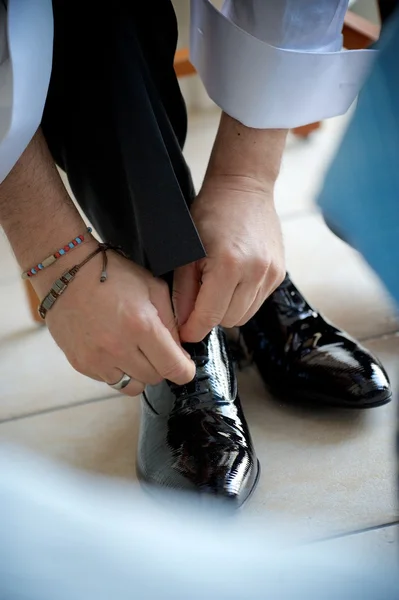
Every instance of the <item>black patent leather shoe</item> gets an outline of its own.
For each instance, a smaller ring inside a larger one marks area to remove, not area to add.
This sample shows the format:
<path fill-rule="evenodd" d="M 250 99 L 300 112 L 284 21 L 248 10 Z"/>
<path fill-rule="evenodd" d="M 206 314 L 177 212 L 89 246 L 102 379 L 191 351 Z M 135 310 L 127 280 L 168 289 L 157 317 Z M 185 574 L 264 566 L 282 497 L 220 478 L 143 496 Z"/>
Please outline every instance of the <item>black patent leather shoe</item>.
<path fill-rule="evenodd" d="M 266 301 L 254 318 L 241 329 L 245 343 L 254 360 L 264 381 L 275 397 L 286 401 L 315 403 L 319 405 L 353 408 L 370 408 L 389 403 L 392 395 L 388 377 L 381 363 L 351 337 L 328 322 L 309 305 L 287 275 L 284 282 Z"/>
<path fill-rule="evenodd" d="M 230 501 L 230 505 L 240 507 L 254 490 L 258 479 L 259 467 L 238 394 L 235 374 L 223 331 L 217 327 L 202 343 L 185 345 L 197 366 L 196 376 L 192 382 L 184 386 L 177 386 L 166 381 L 156 386 L 147 386 L 142 399 L 142 412 L 137 463 L 138 475 L 143 483 L 180 490 L 188 490 Z"/>

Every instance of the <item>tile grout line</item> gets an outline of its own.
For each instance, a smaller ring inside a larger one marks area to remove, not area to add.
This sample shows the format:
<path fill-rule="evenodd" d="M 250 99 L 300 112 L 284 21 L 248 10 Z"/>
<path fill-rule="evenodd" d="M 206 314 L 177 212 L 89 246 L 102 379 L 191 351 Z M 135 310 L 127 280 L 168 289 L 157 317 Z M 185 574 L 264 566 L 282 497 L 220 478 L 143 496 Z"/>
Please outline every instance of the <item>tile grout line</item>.
<path fill-rule="evenodd" d="M 73 403 L 69 404 L 62 405 L 55 407 L 47 408 L 32 412 L 10 417 L 4 419 L 0 419 L 0 425 L 6 423 L 22 420 L 34 417 L 53 413 L 72 408 L 84 406 L 101 402 L 115 398 L 117 398 L 120 396 L 115 394 L 116 395 L 109 395 L 101 397 L 88 399 Z"/>
<path fill-rule="evenodd" d="M 364 342 L 365 343 L 369 341 L 373 341 L 385 338 L 386 337 L 390 337 L 394 336 L 399 335 L 399 330 L 397 326 L 395 330 L 385 332 L 380 334 L 376 334 L 372 336 L 355 338 L 360 342 Z"/>
<path fill-rule="evenodd" d="M 119 395 L 105 395 L 97 398 L 93 398 L 77 402 L 44 409 L 10 417 L 4 419 L 0 419 L 0 424 L 22 420 L 34 417 L 53 413 L 72 408 L 93 404 L 111 399 Z M 399 330 L 395 328 L 395 330 L 364 338 L 357 338 L 359 342 L 366 343 L 369 341 L 373 341 L 396 335 L 399 335 Z"/>
<path fill-rule="evenodd" d="M 312 544 L 316 543 L 332 541 L 336 539 L 340 539 L 354 536 L 359 535 L 365 533 L 376 531 L 393 527 L 397 527 L 399 524 L 399 520 L 397 517 L 395 520 L 387 522 L 377 525 L 367 527 L 356 530 L 340 533 L 330 536 L 316 539 L 309 542 Z"/>

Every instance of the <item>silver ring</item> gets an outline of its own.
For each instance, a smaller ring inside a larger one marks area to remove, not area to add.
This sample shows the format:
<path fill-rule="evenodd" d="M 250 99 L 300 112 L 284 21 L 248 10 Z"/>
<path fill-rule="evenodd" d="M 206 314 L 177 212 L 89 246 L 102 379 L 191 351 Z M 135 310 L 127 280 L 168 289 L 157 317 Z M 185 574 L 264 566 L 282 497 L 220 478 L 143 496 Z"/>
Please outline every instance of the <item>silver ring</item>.
<path fill-rule="evenodd" d="M 125 388 L 130 382 L 133 378 L 124 373 L 120 380 L 117 382 L 113 384 L 108 384 L 108 386 L 116 390 L 121 390 Z"/>

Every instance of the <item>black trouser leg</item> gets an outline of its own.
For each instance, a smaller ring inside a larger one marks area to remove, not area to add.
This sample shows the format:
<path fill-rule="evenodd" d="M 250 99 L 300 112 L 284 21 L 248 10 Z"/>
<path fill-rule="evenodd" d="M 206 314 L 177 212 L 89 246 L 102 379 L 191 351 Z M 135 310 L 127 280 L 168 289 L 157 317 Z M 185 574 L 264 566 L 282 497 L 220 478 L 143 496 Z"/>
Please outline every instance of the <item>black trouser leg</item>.
<path fill-rule="evenodd" d="M 182 154 L 187 128 L 186 110 L 174 71 L 173 63 L 177 39 L 177 26 L 173 8 L 169 0 L 156 0 L 150 3 L 114 2 L 107 11 L 96 9 L 82 12 L 82 4 L 87 9 L 93 4 L 88 0 L 53 0 L 55 27 L 54 59 L 52 77 L 42 125 L 48 144 L 57 163 L 65 170 L 77 201 L 104 240 L 119 244 L 134 261 L 151 269 L 157 276 L 203 256 L 203 250 L 187 208 L 195 196 L 190 173 Z"/>

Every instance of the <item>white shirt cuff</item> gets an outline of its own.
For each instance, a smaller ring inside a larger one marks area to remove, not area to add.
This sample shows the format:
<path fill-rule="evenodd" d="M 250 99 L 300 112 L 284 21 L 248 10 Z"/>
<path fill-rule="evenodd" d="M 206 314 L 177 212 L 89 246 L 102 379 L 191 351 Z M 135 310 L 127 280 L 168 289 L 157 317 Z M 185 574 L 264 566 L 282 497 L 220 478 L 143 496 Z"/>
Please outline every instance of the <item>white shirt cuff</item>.
<path fill-rule="evenodd" d="M 275 47 L 251 35 L 239 27 L 216 9 L 209 0 L 191 0 L 191 61 L 199 73 L 209 95 L 225 112 L 248 127 L 259 128 L 292 128 L 345 113 L 355 99 L 369 71 L 376 52 L 372 50 L 339 51 L 333 52 L 295 50 Z"/>
<path fill-rule="evenodd" d="M 0 34 L 3 38 L 1 44 L 2 61 L 0 67 L 0 183 L 5 179 L 24 151 L 40 125 L 44 108 L 51 74 L 53 43 L 53 21 L 51 0 L 30 0 L 24 3 L 17 0 L 8 0 L 7 13 L 3 8 L 0 12 L 1 25 Z M 4 44 L 5 20 L 7 24 L 7 34 L 8 44 Z"/>

